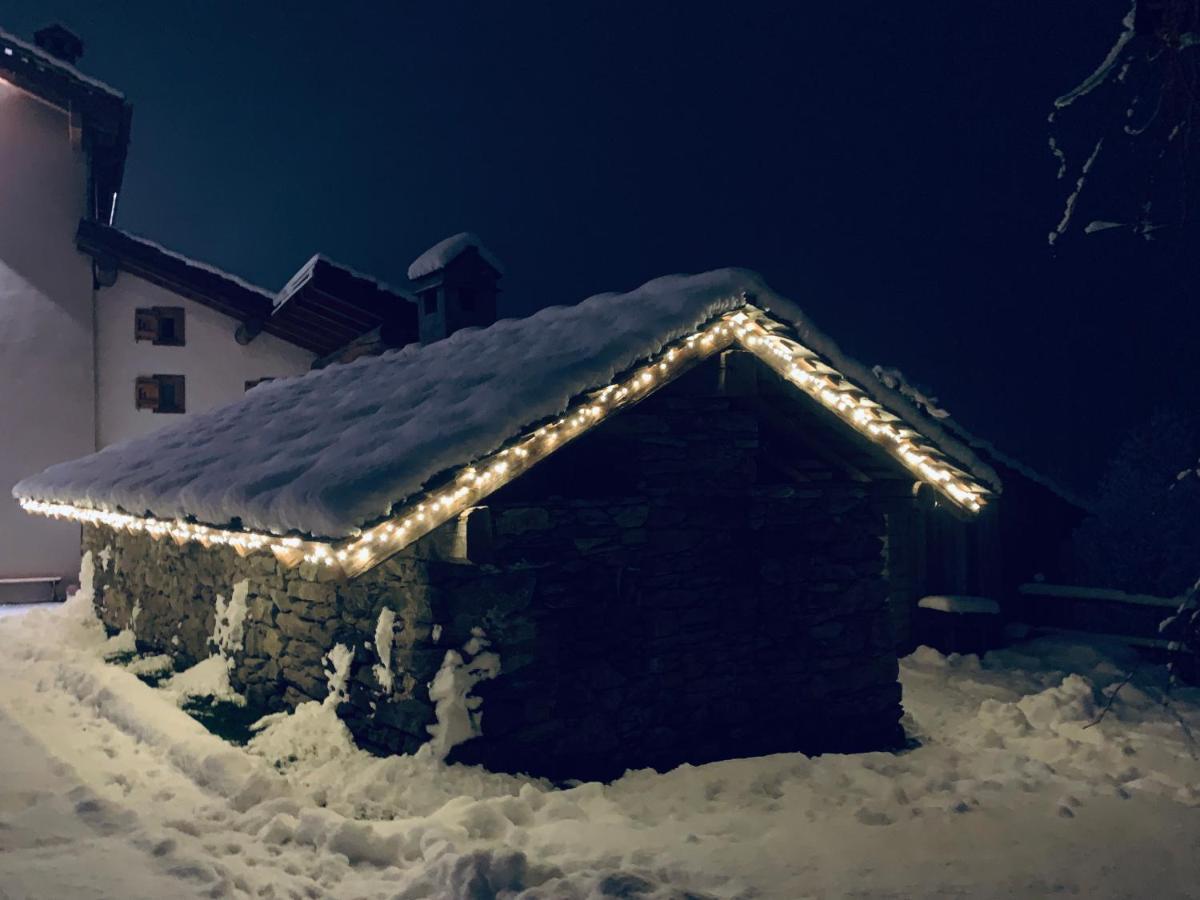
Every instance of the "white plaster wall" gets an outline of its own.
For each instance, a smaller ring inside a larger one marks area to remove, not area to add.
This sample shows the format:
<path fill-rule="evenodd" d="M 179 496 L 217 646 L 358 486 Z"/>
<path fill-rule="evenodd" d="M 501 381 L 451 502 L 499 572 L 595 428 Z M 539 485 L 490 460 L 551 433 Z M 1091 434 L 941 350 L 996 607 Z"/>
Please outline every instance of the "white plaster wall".
<path fill-rule="evenodd" d="M 242 397 L 246 380 L 297 375 L 308 371 L 314 354 L 267 334 L 261 334 L 246 346 L 237 344 L 233 336 L 238 322 L 207 307 L 123 271 L 113 286 L 97 290 L 98 399 L 100 446 L 142 435 Z M 159 346 L 147 341 L 135 342 L 135 309 L 153 306 L 183 307 L 185 311 L 185 346 Z M 135 384 L 138 377 L 158 374 L 184 375 L 186 414 L 157 413 L 135 409 Z"/>
<path fill-rule="evenodd" d="M 86 156 L 69 142 L 67 116 L 0 79 L 0 578 L 43 574 L 75 575 L 79 568 L 79 527 L 23 513 L 10 494 L 13 483 L 52 464 L 92 452 L 95 448 L 92 297 L 90 260 L 76 251 L 73 241 L 76 225 L 86 209 Z M 2 589 L 0 600 L 19 599 L 11 589 Z M 31 596 L 43 589 L 29 588 Z"/>

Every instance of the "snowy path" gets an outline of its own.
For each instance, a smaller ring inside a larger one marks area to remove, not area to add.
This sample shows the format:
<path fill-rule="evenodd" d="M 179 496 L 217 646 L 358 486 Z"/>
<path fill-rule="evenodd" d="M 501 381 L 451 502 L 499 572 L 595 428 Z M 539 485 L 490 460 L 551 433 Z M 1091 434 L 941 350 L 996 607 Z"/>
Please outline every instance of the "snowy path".
<path fill-rule="evenodd" d="M 1200 878 L 1200 764 L 1176 714 L 1200 734 L 1196 695 L 1178 699 L 1171 713 L 1137 680 L 1124 688 L 1101 726 L 1085 728 L 1124 671 L 1107 656 L 1085 647 L 1040 642 L 978 660 L 918 651 L 902 666 L 909 730 L 922 744 L 908 753 L 809 758 L 787 755 L 682 768 L 666 774 L 635 772 L 611 785 L 557 790 L 544 783 L 406 757 L 374 759 L 351 748 L 327 710 L 314 704 L 268 732 L 254 752 L 222 743 L 177 708 L 170 697 L 100 659 L 105 638 L 77 605 L 0 618 L 0 898 L 284 897 L 463 898 L 736 897 L 1027 897 L 1061 893 L 1089 897 L 1194 897 Z"/>

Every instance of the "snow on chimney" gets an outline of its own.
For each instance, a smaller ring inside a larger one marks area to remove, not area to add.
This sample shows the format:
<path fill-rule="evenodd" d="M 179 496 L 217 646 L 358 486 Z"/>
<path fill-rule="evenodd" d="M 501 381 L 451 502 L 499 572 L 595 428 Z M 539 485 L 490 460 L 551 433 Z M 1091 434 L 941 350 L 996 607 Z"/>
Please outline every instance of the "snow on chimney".
<path fill-rule="evenodd" d="M 426 344 L 446 337 L 463 327 L 486 327 L 497 321 L 496 301 L 499 291 L 498 282 L 503 272 L 503 266 L 473 233 L 464 232 L 452 236 L 433 246 L 414 261 L 408 271 L 412 291 L 418 296 L 418 323 L 421 342 Z"/>
<path fill-rule="evenodd" d="M 84 54 L 84 44 L 78 36 L 61 24 L 55 23 L 37 30 L 34 35 L 34 40 L 37 46 L 58 59 L 72 65 Z"/>

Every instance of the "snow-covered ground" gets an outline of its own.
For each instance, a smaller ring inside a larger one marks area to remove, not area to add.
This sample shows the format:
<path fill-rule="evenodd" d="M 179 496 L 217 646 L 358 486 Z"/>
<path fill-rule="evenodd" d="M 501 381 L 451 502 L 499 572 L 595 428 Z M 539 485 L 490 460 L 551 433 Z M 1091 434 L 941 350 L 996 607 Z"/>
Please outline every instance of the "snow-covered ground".
<path fill-rule="evenodd" d="M 221 741 L 180 710 L 172 692 L 151 687 L 101 657 L 112 649 L 83 602 L 0 617 L 0 898 L 329 897 L 397 898 L 770 897 L 1194 897 L 1200 894 L 1200 763 L 1188 729 L 1200 735 L 1200 696 L 1183 693 L 1163 707 L 1148 670 L 1122 689 L 1104 721 L 1088 729 L 1130 660 L 1094 648 L 1042 640 L 976 660 L 920 650 L 902 664 L 908 727 L 917 745 L 907 753 L 816 757 L 785 755 L 680 768 L 669 773 L 633 772 L 611 785 L 584 784 L 562 790 L 538 781 L 438 763 L 431 757 L 373 758 L 352 748 L 329 707 L 311 704 L 265 730 L 245 749 Z"/>

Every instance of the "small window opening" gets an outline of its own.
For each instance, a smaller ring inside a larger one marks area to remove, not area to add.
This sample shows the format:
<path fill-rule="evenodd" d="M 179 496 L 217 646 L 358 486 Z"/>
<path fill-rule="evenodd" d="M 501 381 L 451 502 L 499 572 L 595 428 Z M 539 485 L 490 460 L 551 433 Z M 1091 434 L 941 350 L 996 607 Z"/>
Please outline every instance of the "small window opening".
<path fill-rule="evenodd" d="M 177 307 L 153 307 L 149 308 L 138 308 L 135 313 L 135 341 L 150 341 L 156 345 L 181 346 L 185 345 L 185 309 Z"/>
<path fill-rule="evenodd" d="M 138 377 L 136 381 L 135 402 L 136 408 L 149 410 L 155 413 L 185 413 L 185 379 L 183 375 L 156 374 L 155 375 Z"/>
<path fill-rule="evenodd" d="M 274 377 L 264 377 L 252 380 L 246 380 L 244 383 L 244 390 L 248 391 L 257 385 L 275 380 Z"/>

